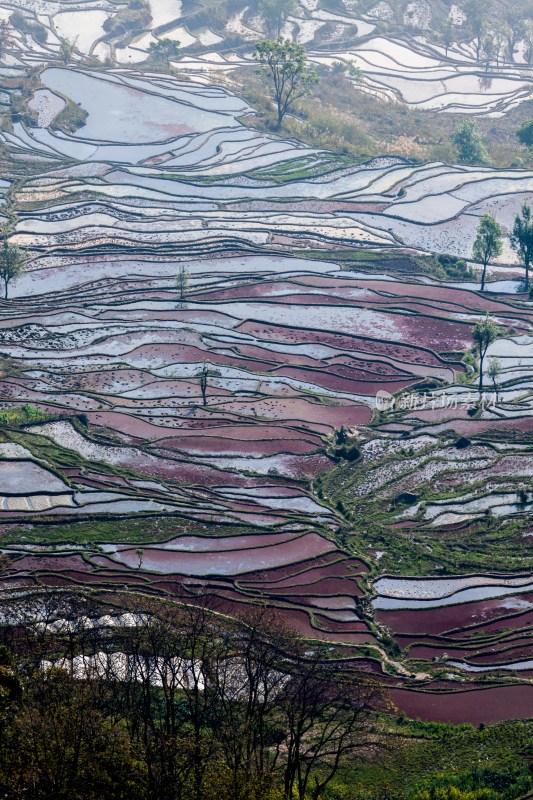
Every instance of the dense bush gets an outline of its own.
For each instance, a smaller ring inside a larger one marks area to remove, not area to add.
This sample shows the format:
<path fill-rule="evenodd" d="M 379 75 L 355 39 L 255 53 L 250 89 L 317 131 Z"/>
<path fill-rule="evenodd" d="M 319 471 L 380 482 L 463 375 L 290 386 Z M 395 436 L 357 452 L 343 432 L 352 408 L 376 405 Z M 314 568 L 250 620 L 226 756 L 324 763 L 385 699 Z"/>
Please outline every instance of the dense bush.
<path fill-rule="evenodd" d="M 530 782 L 525 774 L 519 768 L 499 770 L 489 769 L 480 769 L 455 775 L 442 775 L 432 779 L 429 785 L 414 792 L 408 800 L 510 800 L 527 791 Z"/>
<path fill-rule="evenodd" d="M 17 427 L 25 424 L 29 424 L 42 421 L 47 415 L 31 405 L 24 405 L 22 406 L 0 411 L 0 427 Z"/>

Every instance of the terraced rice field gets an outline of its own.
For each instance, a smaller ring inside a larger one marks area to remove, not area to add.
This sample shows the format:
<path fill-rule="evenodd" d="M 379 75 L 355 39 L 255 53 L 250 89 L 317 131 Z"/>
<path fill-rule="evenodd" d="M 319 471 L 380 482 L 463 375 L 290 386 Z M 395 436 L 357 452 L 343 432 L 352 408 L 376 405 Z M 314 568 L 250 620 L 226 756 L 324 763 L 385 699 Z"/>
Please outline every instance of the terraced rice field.
<path fill-rule="evenodd" d="M 177 0 L 153 0 L 151 26 L 123 48 L 104 32 L 117 6 L 101 2 L 16 2 L 30 21 L 35 11 L 47 34 L 44 44 L 17 30 L 1 71 L 8 95 L 25 67 L 47 64 L 31 99 L 36 125 L 17 122 L 0 133 L 14 173 L 2 185 L 18 215 L 12 241 L 30 253 L 27 269 L 0 307 L 0 402 L 4 409 L 38 408 L 42 416 L 32 424 L 2 428 L 0 450 L 0 527 L 3 551 L 11 560 L 1 577 L 4 592 L 39 586 L 91 587 L 98 591 L 157 593 L 189 602 L 206 595 L 218 610 L 230 614 L 245 604 L 266 603 L 282 610 L 288 623 L 311 638 L 325 639 L 391 683 L 398 705 L 412 715 L 479 722 L 520 715 L 531 697 L 533 578 L 526 548 L 531 540 L 532 306 L 519 289 L 509 250 L 501 255 L 504 283 L 481 295 L 475 283 L 439 283 L 400 266 L 415 254 L 434 251 L 462 256 L 470 251 L 479 217 L 490 208 L 508 227 L 523 201 L 533 199 L 533 175 L 529 171 L 413 164 L 383 156 L 361 166 L 245 126 L 249 106 L 222 82 L 227 71 L 251 63 L 250 53 L 214 53 L 219 37 L 208 29 L 189 31 Z M 377 37 L 372 20 L 333 14 L 310 3 L 288 25 L 296 40 L 309 43 L 314 61 L 350 60 L 363 66 L 367 91 L 441 112 L 456 109 L 495 116 L 531 96 L 531 80 L 521 59 L 481 76 L 468 46 L 445 54 L 419 38 L 397 42 Z M 490 351 L 504 362 L 497 401 L 475 414 L 465 352 L 473 348 L 472 326 L 489 312 L 506 330 Z M 149 43 L 164 35 L 178 37 L 185 52 L 177 63 L 182 77 L 143 66 Z M 513 548 L 496 538 L 493 568 L 476 542 L 494 519 L 513 526 Z M 313 49 L 313 37 L 325 24 L 354 35 L 354 48 Z M 69 134 L 54 129 L 54 121 L 68 104 L 80 104 L 87 114 L 85 126 Z M 79 32 L 78 51 L 68 69 L 58 61 L 59 37 Z M 394 535 L 420 560 L 417 577 L 388 545 Z M 362 454 L 353 464 L 334 452 L 340 428 Z M 227 23 L 245 39 L 258 31 L 244 11 Z M 439 564 L 445 537 L 453 555 L 473 541 L 471 558 Z M 395 411 L 380 413 L 375 395 L 382 390 L 399 397 Z M 175 279 L 182 266 L 190 275 L 186 297 L 179 297 Z M 400 401 L 415 394 L 425 405 Z M 390 647 L 391 634 L 404 653 Z"/>

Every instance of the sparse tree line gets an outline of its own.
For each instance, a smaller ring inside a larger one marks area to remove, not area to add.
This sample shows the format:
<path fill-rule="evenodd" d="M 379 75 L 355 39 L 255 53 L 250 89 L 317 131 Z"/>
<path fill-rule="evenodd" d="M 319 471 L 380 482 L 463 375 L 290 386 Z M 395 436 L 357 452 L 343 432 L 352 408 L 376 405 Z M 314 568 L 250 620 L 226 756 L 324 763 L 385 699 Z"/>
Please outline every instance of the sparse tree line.
<path fill-rule="evenodd" d="M 472 118 L 466 118 L 460 124 L 454 132 L 451 138 L 452 144 L 454 145 L 459 163 L 468 165 L 487 164 L 489 157 L 483 138 L 475 122 Z M 523 122 L 516 132 L 516 136 L 520 144 L 524 146 L 529 154 L 533 153 L 533 118 Z"/>
<path fill-rule="evenodd" d="M 482 216 L 479 223 L 472 253 L 473 259 L 482 266 L 480 290 L 485 290 L 487 265 L 502 254 L 503 246 L 503 230 L 491 212 Z M 531 299 L 532 293 L 530 286 L 530 269 L 533 262 L 533 215 L 529 205 L 525 203 L 515 217 L 513 227 L 508 236 L 509 242 L 525 271 L 525 287 Z M 476 323 L 473 330 L 473 337 L 479 358 L 479 394 L 484 391 L 484 371 L 485 361 L 489 348 L 504 332 L 500 326 L 488 316 Z M 498 397 L 499 381 L 502 371 L 502 365 L 499 357 L 491 356 L 488 360 L 487 374 L 491 381 L 496 397 Z"/>
<path fill-rule="evenodd" d="M 524 59 L 529 64 L 533 64 L 533 15 L 530 3 L 526 0 L 514 0 L 510 3 L 500 4 L 494 0 L 466 0 L 458 5 L 465 18 L 461 25 L 455 24 L 451 16 L 447 17 L 441 28 L 441 40 L 447 52 L 454 42 L 460 40 L 465 41 L 465 32 L 473 41 L 477 60 L 486 62 L 487 66 L 493 61 L 497 67 L 502 60 L 512 61 L 517 51 L 518 45 L 522 44 Z"/>
<path fill-rule="evenodd" d="M 8 800 L 108 800 L 320 800 L 345 760 L 369 759 L 384 744 L 379 713 L 385 706 L 381 688 L 370 676 L 342 669 L 324 645 L 311 645 L 284 627 L 275 613 L 259 607 L 232 621 L 214 615 L 203 605 L 175 608 L 155 601 L 131 608 L 133 623 L 111 626 L 101 610 L 91 609 L 83 599 L 70 599 L 68 613 L 58 606 L 65 602 L 50 596 L 47 606 L 27 604 L 19 623 L 2 629 L 3 644 L 0 648 L 0 795 Z"/>
<path fill-rule="evenodd" d="M 491 212 L 481 217 L 472 251 L 473 260 L 482 265 L 481 284 L 481 290 L 485 289 L 486 272 L 488 264 L 501 255 L 503 248 L 503 234 L 501 226 Z M 508 237 L 510 245 L 516 254 L 525 271 L 525 290 L 530 291 L 530 270 L 533 260 L 533 218 L 531 208 L 526 202 L 522 207 L 520 212 L 515 217 L 513 227 Z"/>
<path fill-rule="evenodd" d="M 278 35 L 278 39 L 258 41 L 255 45 L 254 56 L 260 67 L 259 72 L 273 102 L 276 114 L 274 129 L 280 130 L 286 115 L 293 110 L 297 102 L 310 94 L 320 81 L 318 73 L 308 62 L 306 48 Z M 451 137 L 459 163 L 467 165 L 488 163 L 489 157 L 483 138 L 473 118 L 465 118 L 459 125 Z M 533 118 L 524 121 L 516 131 L 516 137 L 529 153 L 533 152 Z M 339 71 L 346 72 L 353 83 L 360 83 L 364 75 L 356 65 L 337 61 L 332 68 L 333 73 Z"/>

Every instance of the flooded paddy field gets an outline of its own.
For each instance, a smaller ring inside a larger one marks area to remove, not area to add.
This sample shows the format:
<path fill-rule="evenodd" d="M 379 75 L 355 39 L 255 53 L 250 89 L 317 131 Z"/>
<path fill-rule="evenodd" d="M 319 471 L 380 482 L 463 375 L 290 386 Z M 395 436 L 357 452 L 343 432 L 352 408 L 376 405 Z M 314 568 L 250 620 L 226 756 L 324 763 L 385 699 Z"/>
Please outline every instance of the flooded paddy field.
<path fill-rule="evenodd" d="M 266 602 L 306 637 L 330 642 L 344 656 L 372 664 L 391 686 L 399 709 L 414 717 L 476 723 L 523 716 L 533 690 L 533 561 L 533 454 L 532 305 L 522 288 L 508 247 L 483 294 L 474 276 L 444 280 L 423 270 L 423 258 L 431 250 L 463 258 L 470 253 L 479 219 L 490 208 L 508 228 L 522 204 L 533 199 L 531 170 L 415 163 L 385 155 L 359 164 L 248 125 L 251 109 L 227 79 L 234 69 L 252 69 L 251 51 L 217 52 L 222 36 L 209 28 L 189 29 L 178 0 L 152 0 L 150 23 L 126 44 L 106 34 L 116 3 L 40 2 L 37 16 L 45 31 L 42 43 L 17 30 L 1 70 L 7 87 L 30 66 L 41 70 L 29 104 L 33 117 L 1 128 L 0 137 L 14 171 L 1 185 L 15 211 L 10 240 L 29 253 L 27 268 L 0 306 L 0 412 L 17 413 L 0 430 L 0 548 L 9 561 L 0 583 L 6 593 L 22 587 L 91 587 L 97 593 L 137 592 L 193 602 L 201 592 L 223 614 Z M 364 70 L 363 90 L 410 107 L 496 117 L 532 97 L 531 75 L 520 56 L 482 72 L 469 46 L 433 46 L 423 37 L 383 38 L 372 20 L 307 5 L 287 21 L 287 33 L 308 46 L 313 63 L 355 63 Z M 502 330 L 487 354 L 502 361 L 496 397 L 478 409 L 472 370 L 473 326 L 489 313 Z M 150 43 L 170 35 L 182 44 L 172 72 L 145 63 Z M 245 10 L 229 20 L 227 29 L 252 42 L 256 23 Z M 83 110 L 84 124 L 67 132 L 55 123 L 73 106 Z M 70 65 L 59 60 L 60 37 L 80 36 Z M 325 25 L 338 28 L 338 40 L 320 48 L 314 38 Z M 397 398 L 392 407 L 380 407 L 379 392 Z M 36 18 L 31 4 L 17 2 L 27 20 Z M 176 284 L 181 269 L 187 277 L 185 291 Z"/>

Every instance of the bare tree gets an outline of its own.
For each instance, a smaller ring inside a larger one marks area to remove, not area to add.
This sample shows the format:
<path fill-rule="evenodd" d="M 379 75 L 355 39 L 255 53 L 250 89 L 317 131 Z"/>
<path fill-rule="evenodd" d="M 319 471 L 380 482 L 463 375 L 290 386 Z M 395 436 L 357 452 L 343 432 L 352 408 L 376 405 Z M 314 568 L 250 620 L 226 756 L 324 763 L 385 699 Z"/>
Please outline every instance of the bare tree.
<path fill-rule="evenodd" d="M 216 724 L 217 734 L 228 769 L 233 795 L 237 798 L 244 797 L 251 782 L 260 796 L 266 797 L 276 777 L 276 746 L 282 739 L 276 719 L 276 706 L 286 681 L 289 662 L 287 654 L 294 650 L 298 636 L 289 630 L 276 612 L 264 606 L 257 606 L 239 614 L 235 629 L 228 632 L 231 644 L 226 650 L 228 656 L 219 662 L 216 677 L 217 683 Z"/>
<path fill-rule="evenodd" d="M 380 746 L 381 738 L 377 725 L 376 711 L 384 702 L 383 691 L 377 681 L 366 675 L 343 672 L 329 656 L 327 646 L 318 646 L 311 656 L 302 655 L 291 673 L 279 699 L 280 725 L 286 736 L 280 749 L 283 775 L 284 800 L 319 800 L 346 757 L 368 758 Z"/>

